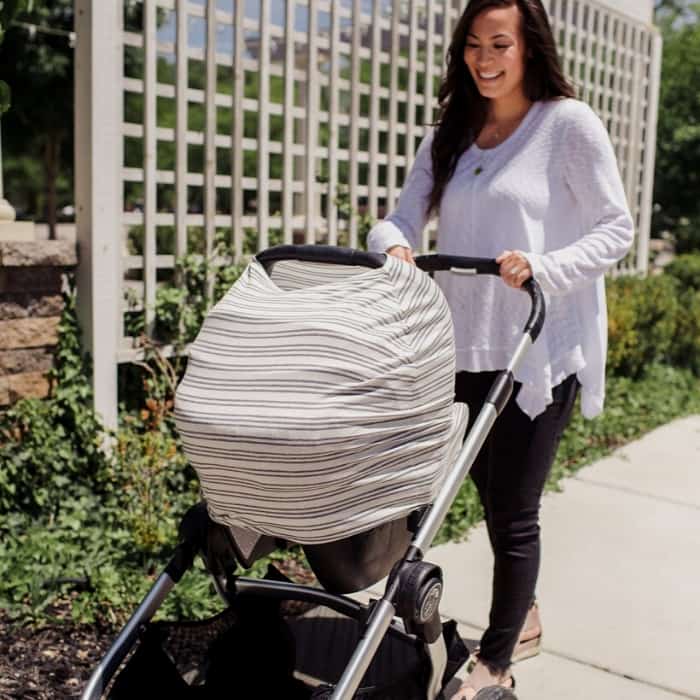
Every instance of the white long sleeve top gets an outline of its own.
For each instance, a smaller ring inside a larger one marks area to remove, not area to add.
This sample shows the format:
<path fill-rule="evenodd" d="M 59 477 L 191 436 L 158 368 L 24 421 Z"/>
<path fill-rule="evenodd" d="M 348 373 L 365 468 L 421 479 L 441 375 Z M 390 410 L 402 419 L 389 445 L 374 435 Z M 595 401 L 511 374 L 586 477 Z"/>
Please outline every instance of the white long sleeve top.
<path fill-rule="evenodd" d="M 460 157 L 454 174 L 445 189 L 440 208 L 437 239 L 438 253 L 494 258 L 505 250 L 520 250 L 525 256 L 546 296 L 547 312 L 543 331 L 514 375 L 523 384 L 516 400 L 523 411 L 533 419 L 552 402 L 552 388 L 575 372 L 582 388 L 582 414 L 592 418 L 603 410 L 605 391 L 605 364 L 607 348 L 607 313 L 603 273 L 627 254 L 633 241 L 633 224 L 609 135 L 598 117 L 585 103 L 572 99 L 535 102 L 514 133 L 494 149 L 480 149 L 475 143 Z M 453 317 L 457 354 L 457 369 L 475 372 L 506 368 L 516 347 L 529 311 L 529 297 L 492 276 L 468 277 L 447 272 L 435 276 L 447 298 Z M 432 186 L 431 129 L 423 139 L 394 211 L 371 229 L 368 239 L 369 250 L 382 252 L 395 245 L 417 248 L 427 221 L 426 208 Z"/>

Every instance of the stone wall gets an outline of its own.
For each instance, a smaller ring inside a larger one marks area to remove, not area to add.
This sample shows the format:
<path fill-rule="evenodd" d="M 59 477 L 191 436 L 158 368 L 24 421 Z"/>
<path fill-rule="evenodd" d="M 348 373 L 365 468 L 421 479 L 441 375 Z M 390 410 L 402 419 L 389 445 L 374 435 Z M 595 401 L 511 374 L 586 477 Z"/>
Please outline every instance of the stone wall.
<path fill-rule="evenodd" d="M 47 374 L 52 366 L 62 305 L 61 289 L 63 273 L 77 264 L 76 244 L 68 241 L 0 242 L 0 407 L 9 405 L 24 397 L 45 397 L 50 389 Z"/>

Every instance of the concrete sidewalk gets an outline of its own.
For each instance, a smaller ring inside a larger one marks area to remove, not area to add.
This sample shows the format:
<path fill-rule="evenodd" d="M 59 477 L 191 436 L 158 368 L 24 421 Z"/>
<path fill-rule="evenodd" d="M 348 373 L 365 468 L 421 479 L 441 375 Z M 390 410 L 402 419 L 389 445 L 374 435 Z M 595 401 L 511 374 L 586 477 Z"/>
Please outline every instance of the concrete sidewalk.
<path fill-rule="evenodd" d="M 519 700 L 672 700 L 680 698 L 700 699 L 700 416 L 692 416 L 664 426 L 565 480 L 562 492 L 545 495 L 542 512 L 543 561 L 537 592 L 543 620 L 543 654 L 514 666 Z M 464 637 L 478 638 L 487 620 L 491 580 L 492 557 L 484 526 L 477 527 L 466 542 L 437 546 L 426 558 L 442 566 L 446 581 L 442 612 L 460 622 Z"/>

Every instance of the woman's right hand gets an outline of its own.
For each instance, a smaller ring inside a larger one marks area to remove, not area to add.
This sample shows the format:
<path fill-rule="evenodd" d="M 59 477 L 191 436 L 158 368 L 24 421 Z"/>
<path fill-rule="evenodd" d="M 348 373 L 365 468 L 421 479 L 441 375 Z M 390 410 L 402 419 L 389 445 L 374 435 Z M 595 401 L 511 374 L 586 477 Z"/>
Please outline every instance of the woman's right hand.
<path fill-rule="evenodd" d="M 393 256 L 398 258 L 403 261 L 415 265 L 415 261 L 412 254 L 412 250 L 410 248 L 398 245 L 390 248 L 386 250 L 386 253 Z"/>

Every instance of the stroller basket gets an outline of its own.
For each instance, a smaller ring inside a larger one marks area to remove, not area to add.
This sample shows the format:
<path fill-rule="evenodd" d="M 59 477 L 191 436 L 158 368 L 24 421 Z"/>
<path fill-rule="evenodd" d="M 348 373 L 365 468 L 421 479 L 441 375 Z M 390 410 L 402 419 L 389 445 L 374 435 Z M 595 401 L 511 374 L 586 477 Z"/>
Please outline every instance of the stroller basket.
<path fill-rule="evenodd" d="M 531 299 L 531 312 L 508 366 L 499 374 L 460 448 L 440 437 L 440 456 L 429 501 L 413 499 L 373 520 L 371 511 L 361 511 L 362 528 L 326 527 L 318 538 L 294 539 L 290 534 L 304 534 L 303 528 L 279 533 L 266 495 L 275 495 L 269 484 L 258 492 L 259 510 L 249 509 L 250 518 L 231 519 L 218 507 L 206 502 L 192 508 L 181 522 L 180 541 L 173 558 L 92 675 L 82 699 L 147 697 L 152 692 L 171 698 L 278 697 L 307 699 L 436 700 L 469 655 L 451 620 L 443 624 L 438 610 L 443 588 L 442 571 L 423 559 L 494 423 L 513 391 L 513 374 L 544 325 L 544 297 L 532 278 L 522 286 Z M 179 623 L 149 622 L 169 592 L 191 566 L 195 555 L 200 555 L 227 609 L 210 620 Z M 387 276 L 405 274 L 386 256 L 324 246 L 278 246 L 262 253 L 251 264 L 259 281 L 279 261 L 301 261 L 388 271 Z M 271 568 L 263 581 L 240 577 L 237 572 L 285 543 L 281 539 L 303 544 L 310 564 L 324 588 L 293 584 Z M 499 275 L 499 266 L 493 260 L 437 255 L 416 257 L 417 270 Z M 342 594 L 370 586 L 389 574 L 382 598 L 364 605 Z M 236 483 L 252 494 L 255 478 L 260 479 L 259 463 L 271 463 L 267 454 L 250 468 L 255 477 L 247 484 L 245 467 L 240 465 Z M 496 688 L 479 692 L 479 700 L 515 700 L 511 690 Z M 216 496 L 216 479 L 226 478 L 226 466 L 217 454 L 211 493 Z M 439 400 L 445 423 L 458 424 L 451 409 Z M 265 528 L 250 527 L 256 512 L 264 514 Z M 304 277 L 293 269 L 290 290 Z M 424 275 L 419 283 L 433 295 Z M 410 416 L 403 415 L 398 423 L 410 425 Z M 134 648 L 134 652 L 118 674 L 117 670 Z M 345 452 L 343 470 L 351 467 Z M 299 515 L 306 504 L 299 499 Z"/>
<path fill-rule="evenodd" d="M 170 698 L 216 698 L 283 697 L 287 700 L 315 700 L 329 698 L 363 632 L 362 605 L 341 613 L 327 606 L 301 603 L 288 596 L 278 600 L 242 594 L 235 604 L 210 619 L 194 622 L 150 622 L 141 635 L 139 646 L 117 678 L 108 695 L 109 700 L 125 700 L 155 694 Z M 397 629 L 385 637 L 354 697 L 369 700 L 400 700 L 424 698 L 430 672 L 429 663 L 416 639 Z M 443 635 L 448 651 L 448 660 L 443 681 L 447 682 L 468 656 L 453 621 L 443 625 Z M 232 662 L 241 670 L 231 677 Z M 271 569 L 273 581 L 282 577 Z"/>

